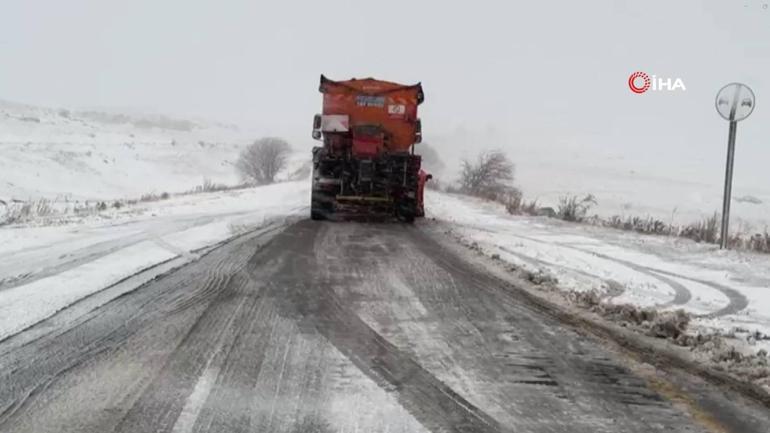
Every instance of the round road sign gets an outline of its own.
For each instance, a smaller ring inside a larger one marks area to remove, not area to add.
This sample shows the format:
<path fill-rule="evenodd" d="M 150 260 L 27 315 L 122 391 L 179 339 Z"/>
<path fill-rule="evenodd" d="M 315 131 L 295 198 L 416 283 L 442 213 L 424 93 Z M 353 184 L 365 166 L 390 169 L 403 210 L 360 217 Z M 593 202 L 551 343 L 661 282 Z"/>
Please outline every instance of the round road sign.
<path fill-rule="evenodd" d="M 740 121 L 748 117 L 752 112 L 755 106 L 755 97 L 753 91 L 747 86 L 741 83 L 730 83 L 722 88 L 717 94 L 715 102 L 717 111 L 725 120 L 732 121 Z"/>

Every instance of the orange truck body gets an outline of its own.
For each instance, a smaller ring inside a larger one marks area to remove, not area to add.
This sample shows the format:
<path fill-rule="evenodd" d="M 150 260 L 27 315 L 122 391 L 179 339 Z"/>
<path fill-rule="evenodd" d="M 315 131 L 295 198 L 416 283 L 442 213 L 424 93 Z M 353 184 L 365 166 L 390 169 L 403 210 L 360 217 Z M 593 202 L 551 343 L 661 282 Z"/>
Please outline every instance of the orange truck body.
<path fill-rule="evenodd" d="M 371 124 L 379 125 L 390 134 L 385 143 L 379 143 L 373 148 L 367 148 L 366 143 L 353 142 L 354 153 L 365 153 L 378 154 L 385 151 L 396 152 L 407 152 L 415 142 L 415 137 L 419 134 L 417 113 L 418 105 L 423 102 L 424 96 L 421 84 L 405 85 L 370 78 L 341 81 L 333 81 L 322 76 L 319 90 L 323 95 L 323 115 L 348 115 L 350 129 L 355 129 L 356 125 Z"/>
<path fill-rule="evenodd" d="M 322 113 L 314 115 L 313 138 L 323 142 L 322 146 L 314 147 L 311 204 L 311 218 L 316 219 L 328 219 L 354 215 L 368 217 L 378 215 L 392 215 L 403 221 L 410 222 L 423 215 L 423 194 L 425 182 L 431 177 L 421 170 L 421 156 L 415 153 L 415 144 L 421 142 L 421 122 L 417 116 L 418 106 L 425 100 L 421 84 L 405 85 L 370 78 L 333 81 L 321 75 L 319 90 L 323 95 Z"/>

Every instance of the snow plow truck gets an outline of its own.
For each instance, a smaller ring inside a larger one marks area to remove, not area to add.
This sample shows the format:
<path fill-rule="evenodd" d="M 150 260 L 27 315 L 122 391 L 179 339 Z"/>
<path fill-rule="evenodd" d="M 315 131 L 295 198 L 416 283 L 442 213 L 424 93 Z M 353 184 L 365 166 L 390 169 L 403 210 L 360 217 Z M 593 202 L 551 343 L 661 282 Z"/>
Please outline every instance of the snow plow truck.
<path fill-rule="evenodd" d="M 328 219 L 394 217 L 405 222 L 413 222 L 416 217 L 423 216 L 423 189 L 430 175 L 421 170 L 421 157 L 415 153 L 415 145 L 422 140 L 421 122 L 417 115 L 418 106 L 423 102 L 424 96 L 421 84 L 405 85 L 370 78 L 333 81 L 321 75 L 319 89 L 323 96 L 322 113 L 314 116 L 312 136 L 324 144 L 313 148 L 311 218 L 315 220 Z"/>

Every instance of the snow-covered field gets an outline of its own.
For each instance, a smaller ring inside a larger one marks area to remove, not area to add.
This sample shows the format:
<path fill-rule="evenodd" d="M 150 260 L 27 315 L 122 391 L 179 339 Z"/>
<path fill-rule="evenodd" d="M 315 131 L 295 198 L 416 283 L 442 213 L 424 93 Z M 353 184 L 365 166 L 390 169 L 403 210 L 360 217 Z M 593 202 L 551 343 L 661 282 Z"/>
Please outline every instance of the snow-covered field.
<path fill-rule="evenodd" d="M 724 180 L 726 130 L 696 150 L 682 144 L 681 137 L 670 137 L 670 142 L 650 137 L 650 143 L 635 145 L 640 139 L 636 130 L 631 137 L 627 131 L 611 129 L 600 136 L 574 137 L 569 133 L 559 141 L 523 141 L 494 130 L 455 131 L 438 137 L 427 135 L 425 140 L 438 152 L 447 167 L 436 175 L 445 184 L 457 176 L 462 159 L 474 159 L 480 150 L 501 148 L 515 165 L 516 185 L 522 189 L 526 201 L 537 200 L 540 206 L 556 207 L 561 196 L 593 194 L 599 203 L 590 211 L 604 217 L 619 216 L 654 217 L 668 224 L 685 225 L 701 220 L 721 211 Z M 762 152 L 765 147 L 757 143 L 741 142 L 736 158 L 731 215 L 731 229 L 736 232 L 753 234 L 761 232 L 770 226 L 770 184 Z M 609 135 L 619 140 L 612 146 L 603 145 Z"/>
<path fill-rule="evenodd" d="M 558 278 L 559 289 L 580 291 L 597 290 L 610 302 L 671 310 L 681 308 L 695 315 L 694 329 L 730 331 L 736 328 L 770 334 L 770 258 L 766 255 L 734 251 L 721 251 L 714 245 L 700 244 L 684 239 L 644 235 L 611 229 L 569 223 L 543 217 L 510 216 L 499 204 L 431 191 L 426 194 L 426 216 L 452 223 L 453 231 L 490 254 L 497 254 L 501 260 L 534 272 L 543 271 Z M 757 345 L 770 347 L 765 340 Z"/>
<path fill-rule="evenodd" d="M 74 112 L 35 107 L 0 101 L 0 199 L 28 200 L 43 197 L 50 199 L 67 198 L 74 200 L 128 197 L 154 192 L 178 192 L 191 189 L 205 178 L 224 183 L 234 183 L 236 179 L 232 164 L 247 137 L 236 128 L 213 124 L 175 122 L 162 118 L 149 118 Z"/>
<path fill-rule="evenodd" d="M 56 200 L 110 200 L 120 198 L 136 198 L 144 194 L 188 191 L 206 181 L 231 185 L 239 182 L 233 164 L 242 148 L 257 137 L 236 127 L 203 121 L 192 121 L 172 119 L 161 116 L 110 114 L 102 112 L 75 112 L 30 106 L 0 101 L 0 201 L 45 199 Z M 309 160 L 310 150 L 295 149 L 285 177 L 302 162 Z"/>
<path fill-rule="evenodd" d="M 174 194 L 193 190 L 205 182 L 232 185 L 240 182 L 233 164 L 242 148 L 256 137 L 233 126 L 209 122 L 175 119 L 160 115 L 124 114 L 107 111 L 75 111 L 37 107 L 0 101 L 0 218 L 25 202 L 42 202 L 46 214 L 34 213 L 21 224 L 0 226 L 0 340 L 34 324 L 69 305 L 86 300 L 91 308 L 133 289 L 155 276 L 196 259 L 201 253 L 227 239 L 255 228 L 271 229 L 306 213 L 309 190 L 308 181 L 287 182 L 309 159 L 310 153 L 295 149 L 287 168 L 278 177 L 283 182 L 266 187 L 184 195 Z M 143 195 L 159 196 L 169 192 L 165 201 L 136 201 Z M 95 205 L 101 200 L 107 204 L 103 209 Z"/>
<path fill-rule="evenodd" d="M 180 196 L 158 202 L 142 203 L 110 213 L 108 219 L 96 217 L 73 224 L 43 227 L 4 227 L 0 232 L 0 340 L 48 317 L 65 307 L 116 284 L 141 271 L 151 271 L 109 292 L 108 296 L 101 296 L 99 302 L 103 303 L 135 288 L 161 271 L 193 261 L 208 248 L 249 230 L 279 226 L 307 213 L 309 198 L 309 183 L 305 181 L 280 183 L 268 186 L 224 192 Z"/>

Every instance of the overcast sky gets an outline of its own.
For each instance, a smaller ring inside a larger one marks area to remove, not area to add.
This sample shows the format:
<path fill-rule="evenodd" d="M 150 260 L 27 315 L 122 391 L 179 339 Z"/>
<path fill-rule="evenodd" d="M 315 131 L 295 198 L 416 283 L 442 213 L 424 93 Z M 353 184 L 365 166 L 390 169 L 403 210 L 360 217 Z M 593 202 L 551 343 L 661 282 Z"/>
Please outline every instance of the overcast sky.
<path fill-rule="evenodd" d="M 1 0 L 0 11 L 0 99 L 66 107 L 123 107 L 181 115 L 194 115 L 234 122 L 265 133 L 307 138 L 312 115 L 321 109 L 317 83 L 321 72 L 334 79 L 371 76 L 404 83 L 423 82 L 427 97 L 421 113 L 427 139 L 452 141 L 467 136 L 466 147 L 484 146 L 489 139 L 508 149 L 577 149 L 584 155 L 595 151 L 634 155 L 664 152 L 680 155 L 704 153 L 711 164 L 721 163 L 727 126 L 715 113 L 713 97 L 721 86 L 734 80 L 749 84 L 758 96 L 758 107 L 738 132 L 744 164 L 755 164 L 770 153 L 770 80 L 770 0 L 659 1 L 391 1 L 122 0 Z M 634 95 L 627 86 L 628 75 L 637 70 L 664 77 L 682 78 L 687 92 L 650 92 Z"/>

